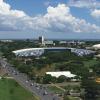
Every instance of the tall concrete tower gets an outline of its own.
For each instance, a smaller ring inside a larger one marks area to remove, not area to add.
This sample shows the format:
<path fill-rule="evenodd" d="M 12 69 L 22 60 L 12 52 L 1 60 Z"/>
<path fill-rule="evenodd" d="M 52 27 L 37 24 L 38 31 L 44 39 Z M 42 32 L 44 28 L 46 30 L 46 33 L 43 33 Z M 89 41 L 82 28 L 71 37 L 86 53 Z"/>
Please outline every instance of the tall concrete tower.
<path fill-rule="evenodd" d="M 39 43 L 44 44 L 44 36 L 39 36 Z"/>

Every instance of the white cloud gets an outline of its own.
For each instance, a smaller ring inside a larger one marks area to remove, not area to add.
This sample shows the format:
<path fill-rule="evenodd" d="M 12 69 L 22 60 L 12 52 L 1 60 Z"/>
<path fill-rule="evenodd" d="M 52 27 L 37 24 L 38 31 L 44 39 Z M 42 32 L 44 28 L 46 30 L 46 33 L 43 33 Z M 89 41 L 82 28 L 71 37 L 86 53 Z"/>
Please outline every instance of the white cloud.
<path fill-rule="evenodd" d="M 45 21 L 48 22 L 48 27 L 50 30 L 54 30 L 58 31 L 56 30 L 63 32 L 99 32 L 100 30 L 98 29 L 100 28 L 95 25 L 92 25 L 84 20 L 82 19 L 75 18 L 75 17 L 71 15 L 70 10 L 70 8 L 63 4 L 59 4 L 58 6 L 54 8 L 55 7 L 49 7 L 48 6 L 47 13 L 44 17 Z"/>
<path fill-rule="evenodd" d="M 100 1 L 94 0 L 69 0 L 68 5 L 71 6 L 79 7 L 84 8 L 82 7 L 91 8 L 100 8 Z"/>
<path fill-rule="evenodd" d="M 92 11 L 91 14 L 94 18 L 100 19 L 100 9 L 96 9 Z"/>
<path fill-rule="evenodd" d="M 25 13 L 23 11 L 15 10 L 11 10 L 11 6 L 8 4 L 4 2 L 2 1 L 4 0 L 0 0 L 0 14 L 5 15 L 11 15 L 17 17 L 21 17 L 25 16 Z"/>
<path fill-rule="evenodd" d="M 84 33 L 91 33 L 98 32 L 96 33 L 100 32 L 100 27 L 95 25 L 96 24 L 91 24 L 87 22 L 83 19 L 80 19 L 73 16 L 72 15 L 70 11 L 70 8 L 67 6 L 63 4 L 59 4 L 57 7 L 53 7 L 49 6 L 47 9 L 47 13 L 44 15 L 33 17 L 31 17 L 26 14 L 22 11 L 16 10 L 12 10 L 9 4 L 8 4 L 4 2 L 2 1 L 4 0 L 0 0 L 0 30 L 2 31 L 6 31 L 11 30 L 9 31 L 18 30 L 22 31 L 25 30 L 31 30 L 37 33 L 40 32 L 44 32 L 51 33 L 49 32 L 58 33 L 56 32 L 65 33 L 75 33 L 79 32 Z"/>

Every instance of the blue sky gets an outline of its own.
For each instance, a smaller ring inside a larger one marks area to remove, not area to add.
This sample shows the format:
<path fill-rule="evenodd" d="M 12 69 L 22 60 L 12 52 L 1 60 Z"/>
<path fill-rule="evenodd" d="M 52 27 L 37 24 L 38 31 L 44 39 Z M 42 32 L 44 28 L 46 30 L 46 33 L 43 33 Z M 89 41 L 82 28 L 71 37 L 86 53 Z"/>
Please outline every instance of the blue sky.
<path fill-rule="evenodd" d="M 47 38 L 81 38 L 88 38 L 86 39 L 93 38 L 100 38 L 100 1 L 98 0 L 4 0 L 0 0 L 1 5 L 0 6 L 0 22 L 1 20 L 0 29 L 0 38 L 36 38 L 40 35 L 44 35 Z"/>
<path fill-rule="evenodd" d="M 37 16 L 35 15 L 45 14 L 47 11 L 47 7 L 50 6 L 57 6 L 59 3 L 64 4 L 62 3 L 67 4 L 69 0 L 4 0 L 11 5 L 12 9 L 22 10 L 26 13 L 31 16 Z M 81 18 L 83 18 L 91 22 L 94 22 L 95 24 L 95 20 L 89 15 L 89 10 L 87 8 L 83 8 L 71 7 L 71 11 L 74 16 Z M 49 2 L 51 3 L 46 6 L 46 2 L 47 3 Z"/>
<path fill-rule="evenodd" d="M 13 9 L 16 9 L 25 11 L 28 15 L 32 16 L 40 14 L 45 14 L 47 11 L 47 7 L 51 5 L 52 6 L 57 6 L 57 4 L 61 3 L 65 3 L 65 4 L 69 1 L 67 0 L 5 0 L 6 2 L 10 4 Z"/>

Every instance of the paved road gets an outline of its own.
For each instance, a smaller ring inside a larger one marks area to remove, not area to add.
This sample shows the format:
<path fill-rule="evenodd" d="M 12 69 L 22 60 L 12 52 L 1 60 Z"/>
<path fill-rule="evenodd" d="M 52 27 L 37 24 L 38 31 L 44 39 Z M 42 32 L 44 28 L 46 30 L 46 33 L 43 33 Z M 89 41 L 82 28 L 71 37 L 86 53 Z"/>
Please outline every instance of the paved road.
<path fill-rule="evenodd" d="M 4 68 L 10 76 L 11 76 L 21 85 L 25 88 L 32 92 L 33 93 L 34 93 L 41 98 L 39 99 L 42 100 L 60 100 L 60 98 L 56 95 L 52 93 L 49 91 L 48 90 L 44 85 L 38 84 L 34 82 L 31 80 L 29 80 L 28 76 L 25 74 L 21 73 L 13 67 L 11 67 L 11 65 L 1 58 L 0 57 L 0 62 L 2 66 L 2 68 Z"/>

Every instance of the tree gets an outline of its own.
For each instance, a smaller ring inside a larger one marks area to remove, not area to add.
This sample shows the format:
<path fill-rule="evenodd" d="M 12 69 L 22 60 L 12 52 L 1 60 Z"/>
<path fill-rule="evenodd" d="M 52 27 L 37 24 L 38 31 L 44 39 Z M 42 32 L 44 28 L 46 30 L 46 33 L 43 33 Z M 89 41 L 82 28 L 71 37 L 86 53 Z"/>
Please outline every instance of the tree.
<path fill-rule="evenodd" d="M 100 62 L 97 63 L 93 66 L 91 67 L 98 77 L 99 75 L 100 77 Z"/>
<path fill-rule="evenodd" d="M 57 82 L 57 78 L 56 77 L 52 77 L 51 81 L 52 83 L 56 83 Z"/>
<path fill-rule="evenodd" d="M 100 95 L 99 91 L 100 93 L 100 85 L 96 83 L 95 79 L 92 78 L 94 77 L 89 75 L 93 75 L 88 73 L 87 77 L 86 78 L 86 74 L 85 77 L 82 78 L 82 85 L 81 83 L 82 88 L 86 89 L 85 90 L 85 94 L 84 97 L 85 95 L 85 100 L 97 100 L 97 95 Z"/>
<path fill-rule="evenodd" d="M 62 82 L 66 81 L 66 77 L 63 75 L 62 75 L 58 77 L 57 81 L 58 83 L 62 83 Z"/>
<path fill-rule="evenodd" d="M 43 83 L 46 84 L 50 83 L 52 80 L 52 76 L 48 74 L 45 74 L 44 78 L 43 76 Z"/>
<path fill-rule="evenodd" d="M 39 77 L 36 77 L 36 80 L 34 80 L 38 83 L 41 83 L 41 77 L 37 76 Z"/>

